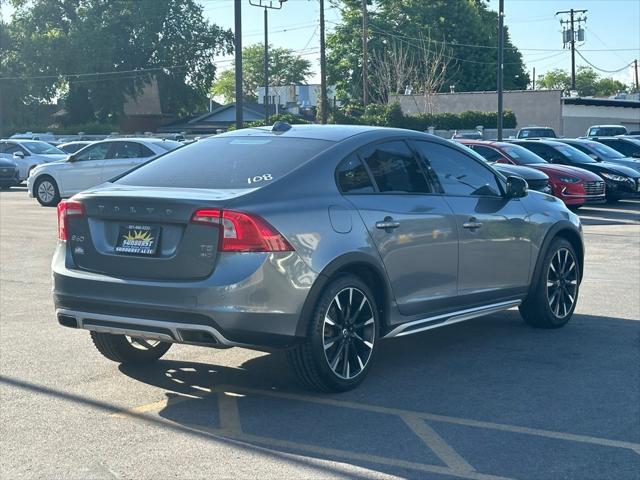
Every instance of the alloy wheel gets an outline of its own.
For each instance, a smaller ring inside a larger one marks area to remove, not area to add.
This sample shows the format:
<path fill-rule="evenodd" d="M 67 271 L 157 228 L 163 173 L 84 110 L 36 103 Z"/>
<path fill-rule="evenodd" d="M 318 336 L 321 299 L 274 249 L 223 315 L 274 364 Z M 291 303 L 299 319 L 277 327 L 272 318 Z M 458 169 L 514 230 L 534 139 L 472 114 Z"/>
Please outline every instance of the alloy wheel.
<path fill-rule="evenodd" d="M 547 296 L 550 309 L 557 318 L 565 318 L 571 311 L 577 298 L 578 278 L 578 273 L 576 261 L 571 251 L 566 248 L 560 248 L 553 256 L 549 265 L 546 284 L 547 288 Z"/>
<path fill-rule="evenodd" d="M 39 198 L 42 202 L 47 203 L 51 202 L 54 198 L 56 193 L 55 192 L 55 187 L 49 180 L 44 180 L 40 182 L 37 190 L 37 194 Z"/>
<path fill-rule="evenodd" d="M 325 314 L 322 338 L 325 358 L 332 371 L 339 377 L 347 380 L 355 378 L 363 372 L 371 357 L 373 350 L 376 332 L 375 316 L 370 302 L 364 292 L 354 287 L 346 287 L 336 294 Z"/>

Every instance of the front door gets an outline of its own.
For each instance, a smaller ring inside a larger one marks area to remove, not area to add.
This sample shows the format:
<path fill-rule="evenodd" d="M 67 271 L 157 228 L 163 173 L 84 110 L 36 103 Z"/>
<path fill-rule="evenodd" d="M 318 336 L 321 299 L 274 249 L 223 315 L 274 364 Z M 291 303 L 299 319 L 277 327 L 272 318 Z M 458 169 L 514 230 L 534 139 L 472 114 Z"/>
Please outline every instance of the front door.
<path fill-rule="evenodd" d="M 81 191 L 101 183 L 101 174 L 103 163 L 108 154 L 111 147 L 111 142 L 102 142 L 84 148 L 73 156 L 73 161 L 68 161 L 60 165 L 56 171 L 62 196 L 70 196 Z"/>
<path fill-rule="evenodd" d="M 441 196 L 433 194 L 416 157 L 404 141 L 388 141 L 363 148 L 358 154 L 348 158 L 340 167 L 338 173 L 339 180 L 347 178 L 364 178 L 371 183 L 363 190 L 362 186 L 355 192 L 344 192 L 358 210 L 379 253 L 386 270 L 399 311 L 404 315 L 429 314 L 443 308 L 457 295 L 457 267 L 458 259 L 456 226 L 449 207 Z"/>
<path fill-rule="evenodd" d="M 451 147 L 433 142 L 416 141 L 415 146 L 422 156 L 428 171 L 439 183 L 447 203 L 454 212 L 459 236 L 459 261 L 458 290 L 460 302 L 468 306 L 522 297 L 528 286 L 531 254 L 531 242 L 529 225 L 526 219 L 527 214 L 520 199 L 508 199 L 503 194 L 503 187 L 495 172 L 480 159 Z"/>

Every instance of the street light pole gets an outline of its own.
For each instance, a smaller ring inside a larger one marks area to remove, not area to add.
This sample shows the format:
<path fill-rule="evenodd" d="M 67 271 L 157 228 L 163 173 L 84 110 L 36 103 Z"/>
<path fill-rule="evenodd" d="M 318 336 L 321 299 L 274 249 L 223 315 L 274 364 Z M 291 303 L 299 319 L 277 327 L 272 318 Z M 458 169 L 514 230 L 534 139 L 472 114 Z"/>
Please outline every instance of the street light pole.
<path fill-rule="evenodd" d="M 280 10 L 282 6 L 287 0 L 249 0 L 250 5 L 262 8 L 264 9 L 264 81 L 265 93 L 264 97 L 265 111 L 265 123 L 269 123 L 269 70 L 268 47 L 268 9 Z"/>
<path fill-rule="evenodd" d="M 497 118 L 497 130 L 498 128 L 497 137 L 498 141 L 502 141 L 503 137 L 503 77 L 504 55 L 504 0 L 499 0 L 499 21 L 498 44 L 498 55 L 497 78 L 498 113 Z"/>
<path fill-rule="evenodd" d="M 234 36 L 235 64 L 235 106 L 236 110 L 235 121 L 235 125 L 236 129 L 243 129 L 243 109 L 242 66 L 242 33 L 241 10 L 241 0 L 235 0 L 234 7 L 234 15 L 235 19 Z"/>

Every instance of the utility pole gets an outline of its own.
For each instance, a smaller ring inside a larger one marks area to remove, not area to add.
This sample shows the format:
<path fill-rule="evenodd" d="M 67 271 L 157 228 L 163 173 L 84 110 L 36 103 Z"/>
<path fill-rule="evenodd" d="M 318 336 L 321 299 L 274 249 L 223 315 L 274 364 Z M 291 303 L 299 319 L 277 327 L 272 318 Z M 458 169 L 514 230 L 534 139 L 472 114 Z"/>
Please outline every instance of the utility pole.
<path fill-rule="evenodd" d="M 577 10 L 571 9 L 569 10 L 556 12 L 556 16 L 560 14 L 569 14 L 569 20 L 561 20 L 560 23 L 564 26 L 569 25 L 569 29 L 563 29 L 563 45 L 570 44 L 571 52 L 571 90 L 576 90 L 576 85 L 575 50 L 576 36 L 578 35 L 580 42 L 584 37 L 584 31 L 580 26 L 581 22 L 586 21 L 588 17 L 575 17 L 576 14 L 583 14 L 587 12 L 587 10 Z M 577 33 L 574 26 L 577 21 L 579 28 Z"/>
<path fill-rule="evenodd" d="M 498 112 L 497 119 L 497 130 L 498 128 L 497 137 L 498 141 L 502 141 L 503 137 L 503 77 L 504 55 L 504 0 L 499 0 L 498 52 L 497 79 Z"/>
<path fill-rule="evenodd" d="M 532 78 L 532 90 L 535 90 L 536 74 L 536 69 L 534 65 L 533 69 Z"/>
<path fill-rule="evenodd" d="M 362 11 L 363 33 L 362 39 L 363 49 L 363 66 L 362 70 L 363 82 L 363 106 L 366 107 L 368 103 L 369 98 L 368 97 L 368 23 L 367 0 L 362 0 Z"/>
<path fill-rule="evenodd" d="M 636 90 L 638 92 L 640 92 L 639 80 L 638 65 L 638 59 L 637 59 L 634 61 L 635 82 Z"/>
<path fill-rule="evenodd" d="M 242 77 L 242 33 L 241 10 L 241 0 L 235 0 L 234 5 L 234 17 L 235 21 L 234 34 L 235 66 L 235 105 L 236 111 L 235 126 L 237 130 L 243 128 L 243 84 Z"/>
<path fill-rule="evenodd" d="M 324 0 L 319 0 L 320 4 L 320 62 L 321 96 L 320 102 L 321 114 L 321 124 L 327 124 L 328 116 L 327 86 L 326 71 L 325 33 Z"/>
<path fill-rule="evenodd" d="M 279 10 L 282 8 L 282 4 L 288 0 L 249 0 L 250 5 L 262 8 L 264 9 L 264 83 L 265 93 L 264 97 L 265 111 L 265 124 L 269 123 L 269 65 L 268 50 L 268 9 Z"/>

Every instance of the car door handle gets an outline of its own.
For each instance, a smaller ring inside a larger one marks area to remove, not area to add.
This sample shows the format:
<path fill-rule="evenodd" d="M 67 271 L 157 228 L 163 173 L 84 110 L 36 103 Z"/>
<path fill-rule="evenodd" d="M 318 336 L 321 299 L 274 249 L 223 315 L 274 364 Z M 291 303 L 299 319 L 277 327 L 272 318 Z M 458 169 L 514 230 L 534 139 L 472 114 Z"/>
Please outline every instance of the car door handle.
<path fill-rule="evenodd" d="M 478 222 L 476 218 L 473 217 L 469 219 L 469 221 L 463 223 L 463 228 L 473 230 L 482 227 L 483 224 L 480 222 Z"/>
<path fill-rule="evenodd" d="M 400 226 L 400 222 L 395 221 L 390 217 L 385 217 L 384 221 L 379 221 L 375 223 L 376 228 L 380 229 L 389 230 L 397 228 Z"/>

